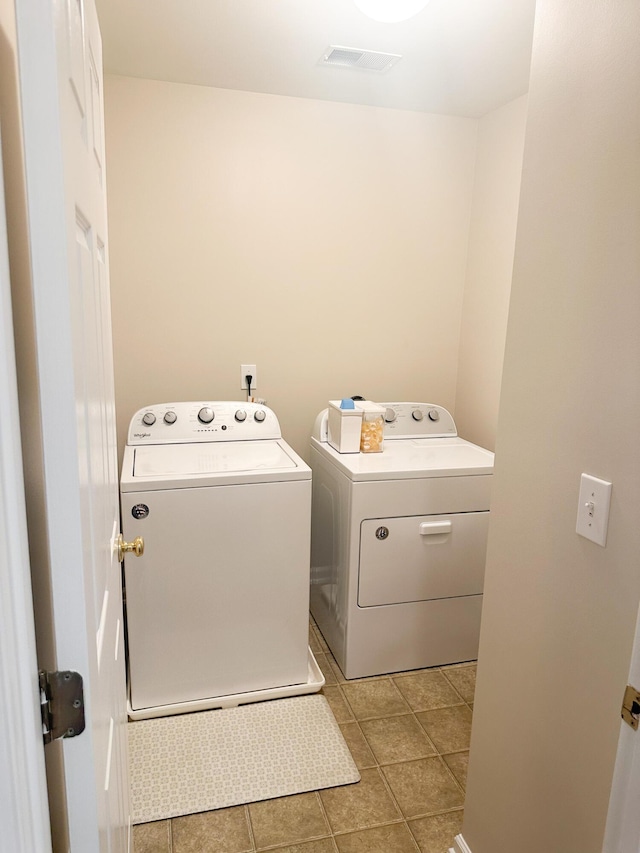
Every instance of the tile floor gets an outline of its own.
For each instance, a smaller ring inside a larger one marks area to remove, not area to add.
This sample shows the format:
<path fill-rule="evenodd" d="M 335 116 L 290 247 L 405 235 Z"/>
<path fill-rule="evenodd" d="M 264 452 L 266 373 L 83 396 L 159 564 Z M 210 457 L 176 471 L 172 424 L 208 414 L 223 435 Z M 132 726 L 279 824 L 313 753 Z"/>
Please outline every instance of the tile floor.
<path fill-rule="evenodd" d="M 283 853 L 446 853 L 461 827 L 476 669 L 473 663 L 346 681 L 313 620 L 310 627 L 310 644 L 327 682 L 323 689 L 362 776 L 360 783 L 134 826 L 134 853 L 253 853 L 258 850 Z"/>

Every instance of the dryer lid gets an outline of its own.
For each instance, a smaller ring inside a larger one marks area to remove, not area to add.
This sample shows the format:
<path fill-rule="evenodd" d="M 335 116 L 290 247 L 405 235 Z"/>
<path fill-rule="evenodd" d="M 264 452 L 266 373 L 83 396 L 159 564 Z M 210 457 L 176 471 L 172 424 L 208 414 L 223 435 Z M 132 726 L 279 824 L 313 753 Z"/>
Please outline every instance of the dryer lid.
<path fill-rule="evenodd" d="M 405 439 L 388 441 L 382 453 L 363 453 L 341 454 L 329 445 L 312 437 L 312 448 L 322 456 L 328 458 L 352 481 L 365 481 L 419 479 L 430 477 L 458 477 L 480 475 L 489 475 L 493 474 L 494 456 L 492 452 L 459 438 L 421 439 Z"/>

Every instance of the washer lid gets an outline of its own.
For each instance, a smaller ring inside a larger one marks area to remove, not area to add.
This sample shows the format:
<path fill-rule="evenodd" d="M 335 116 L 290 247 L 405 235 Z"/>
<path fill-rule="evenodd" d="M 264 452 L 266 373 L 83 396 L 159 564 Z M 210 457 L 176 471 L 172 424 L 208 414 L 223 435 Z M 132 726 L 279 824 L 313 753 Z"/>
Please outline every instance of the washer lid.
<path fill-rule="evenodd" d="M 282 440 L 152 445 L 125 448 L 122 479 L 121 483 L 125 490 L 133 490 L 143 488 L 182 488 L 239 483 L 271 482 L 294 479 L 309 479 L 311 473 L 309 468 L 299 456 Z"/>
<path fill-rule="evenodd" d="M 363 453 L 341 454 L 325 443 L 312 438 L 312 446 L 328 458 L 353 481 L 369 481 L 393 479 L 411 479 L 429 477 L 488 475 L 493 473 L 494 456 L 492 452 L 459 438 L 454 438 L 385 440 L 384 449 L 381 453 Z"/>

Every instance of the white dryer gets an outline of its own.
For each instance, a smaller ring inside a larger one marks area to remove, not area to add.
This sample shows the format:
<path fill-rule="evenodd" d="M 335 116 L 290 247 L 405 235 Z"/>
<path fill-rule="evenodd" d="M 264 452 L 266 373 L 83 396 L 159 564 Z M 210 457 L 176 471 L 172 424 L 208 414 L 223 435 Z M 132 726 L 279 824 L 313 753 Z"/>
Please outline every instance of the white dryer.
<path fill-rule="evenodd" d="M 327 442 L 327 409 L 318 415 L 311 440 L 311 465 L 313 473 L 311 611 L 347 679 L 466 661 L 477 658 L 494 454 L 457 436 L 454 420 L 446 409 L 429 403 L 382 403 L 386 408 L 383 452 L 341 454 Z"/>
<path fill-rule="evenodd" d="M 200 710 L 317 691 L 325 682 L 308 647 L 311 470 L 282 438 L 277 417 L 268 407 L 252 403 L 222 402 L 156 404 L 136 412 L 130 424 L 121 477 L 121 507 L 124 539 L 144 538 L 144 552 L 141 557 L 126 556 L 124 566 L 129 684 L 129 716 L 138 719 Z"/>

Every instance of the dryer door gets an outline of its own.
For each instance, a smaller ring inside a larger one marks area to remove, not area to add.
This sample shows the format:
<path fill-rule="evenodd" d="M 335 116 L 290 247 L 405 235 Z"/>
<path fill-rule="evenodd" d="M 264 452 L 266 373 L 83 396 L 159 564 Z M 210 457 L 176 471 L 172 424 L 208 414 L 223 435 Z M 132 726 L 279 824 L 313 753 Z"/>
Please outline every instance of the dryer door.
<path fill-rule="evenodd" d="M 483 594 L 483 586 L 489 511 L 454 514 L 364 520 L 361 525 L 358 605 L 364 607 Z"/>

